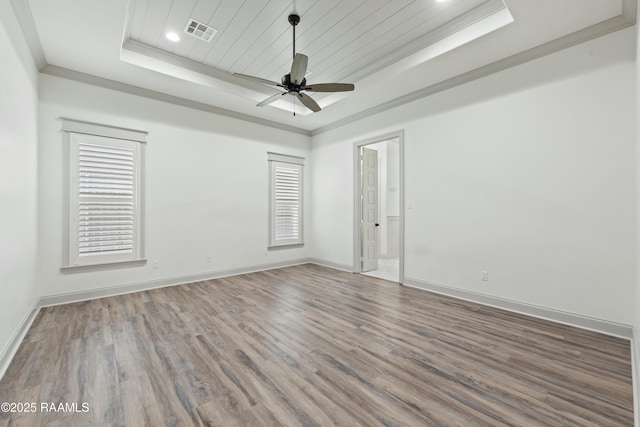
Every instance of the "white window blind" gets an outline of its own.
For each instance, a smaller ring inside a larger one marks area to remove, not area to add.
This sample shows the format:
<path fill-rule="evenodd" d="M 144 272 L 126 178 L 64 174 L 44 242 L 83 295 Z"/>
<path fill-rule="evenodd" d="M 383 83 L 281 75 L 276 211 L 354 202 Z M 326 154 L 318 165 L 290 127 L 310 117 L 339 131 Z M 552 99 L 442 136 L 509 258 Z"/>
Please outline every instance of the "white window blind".
<path fill-rule="evenodd" d="M 271 191 L 270 198 L 270 246 L 278 246 L 298 244 L 303 244 L 302 222 L 303 182 L 303 163 L 304 159 L 296 157 L 269 153 Z"/>
<path fill-rule="evenodd" d="M 107 254 L 133 254 L 134 243 L 135 198 L 134 191 L 135 180 L 134 169 L 135 153 L 133 149 L 83 143 L 79 143 L 79 161 L 78 204 L 77 204 L 78 252 L 79 257 Z"/>
<path fill-rule="evenodd" d="M 142 246 L 142 151 L 143 144 L 138 141 L 103 136 L 69 132 L 69 194 L 68 217 L 69 222 L 68 255 L 67 267 L 87 266 L 141 260 L 143 251 Z"/>

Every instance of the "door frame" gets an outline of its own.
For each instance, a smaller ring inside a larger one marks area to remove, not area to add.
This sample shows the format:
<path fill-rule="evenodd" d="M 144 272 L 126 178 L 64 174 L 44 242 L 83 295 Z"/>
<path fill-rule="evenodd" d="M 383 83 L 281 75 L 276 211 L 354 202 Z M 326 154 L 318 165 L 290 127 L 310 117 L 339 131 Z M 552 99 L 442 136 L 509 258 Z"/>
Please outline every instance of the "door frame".
<path fill-rule="evenodd" d="M 405 170 L 404 159 L 404 130 L 401 130 L 370 138 L 354 143 L 353 149 L 354 173 L 354 198 L 353 241 L 353 273 L 361 273 L 361 261 L 360 257 L 361 243 L 361 236 L 360 221 L 362 205 L 360 196 L 361 180 L 360 148 L 369 145 L 397 138 L 399 146 L 399 223 L 399 283 L 404 284 L 404 264 L 405 218 L 404 183 Z"/>

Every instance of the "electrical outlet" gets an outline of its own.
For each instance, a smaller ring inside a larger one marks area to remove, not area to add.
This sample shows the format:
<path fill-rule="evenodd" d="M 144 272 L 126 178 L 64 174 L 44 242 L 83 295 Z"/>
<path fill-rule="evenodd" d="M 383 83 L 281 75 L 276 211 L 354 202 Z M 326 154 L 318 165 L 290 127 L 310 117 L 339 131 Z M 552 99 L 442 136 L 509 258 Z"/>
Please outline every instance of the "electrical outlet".
<path fill-rule="evenodd" d="M 489 279 L 489 275 L 488 271 L 481 271 L 481 280 L 484 281 L 488 281 Z"/>
<path fill-rule="evenodd" d="M 206 255 L 205 258 L 205 262 L 207 263 L 211 263 L 212 261 L 212 257 L 210 255 Z"/>
<path fill-rule="evenodd" d="M 152 265 L 152 269 L 158 269 L 159 267 L 159 261 L 157 260 L 153 260 L 151 264 Z"/>

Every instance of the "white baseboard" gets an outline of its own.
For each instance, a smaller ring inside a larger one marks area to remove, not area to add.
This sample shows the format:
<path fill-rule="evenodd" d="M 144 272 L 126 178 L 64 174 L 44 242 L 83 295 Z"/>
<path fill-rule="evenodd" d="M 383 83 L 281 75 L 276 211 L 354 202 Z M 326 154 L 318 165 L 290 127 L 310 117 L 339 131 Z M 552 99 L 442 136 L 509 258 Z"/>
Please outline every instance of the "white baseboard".
<path fill-rule="evenodd" d="M 353 266 L 336 263 L 329 261 L 317 258 L 309 258 L 308 262 L 311 263 L 331 268 L 351 273 L 353 273 Z"/>
<path fill-rule="evenodd" d="M 584 329 L 631 340 L 633 336 L 633 327 L 631 326 L 589 317 L 529 304 L 459 289 L 444 285 L 424 281 L 408 277 L 405 277 L 404 284 L 409 286 L 460 299 L 509 311 Z"/>
<path fill-rule="evenodd" d="M 3 377 L 18 349 L 36 317 L 40 309 L 36 301 L 17 327 L 8 342 L 0 353 L 0 380 Z"/>
<path fill-rule="evenodd" d="M 190 275 L 178 276 L 118 286 L 107 287 L 85 291 L 72 292 L 41 297 L 38 303 L 39 307 L 51 306 L 83 301 L 112 296 L 125 294 L 159 288 L 184 284 L 230 276 L 298 265 L 311 262 L 308 257 L 299 259 L 275 263 L 269 263 L 237 268 L 214 271 Z"/>

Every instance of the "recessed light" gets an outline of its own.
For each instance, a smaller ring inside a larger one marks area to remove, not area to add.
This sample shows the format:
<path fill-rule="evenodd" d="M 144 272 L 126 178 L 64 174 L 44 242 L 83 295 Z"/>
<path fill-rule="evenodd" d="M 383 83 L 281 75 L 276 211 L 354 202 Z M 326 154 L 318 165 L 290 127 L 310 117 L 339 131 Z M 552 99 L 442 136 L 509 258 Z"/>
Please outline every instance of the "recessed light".
<path fill-rule="evenodd" d="M 171 41 L 173 42 L 177 42 L 180 41 L 180 37 L 177 33 L 173 32 L 169 32 L 166 34 L 166 38 Z"/>

